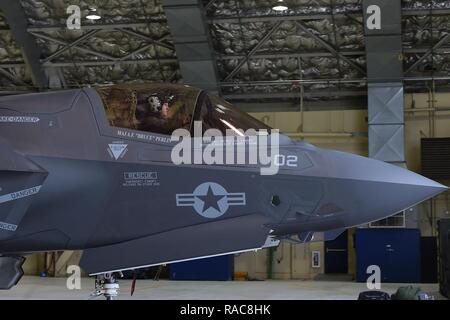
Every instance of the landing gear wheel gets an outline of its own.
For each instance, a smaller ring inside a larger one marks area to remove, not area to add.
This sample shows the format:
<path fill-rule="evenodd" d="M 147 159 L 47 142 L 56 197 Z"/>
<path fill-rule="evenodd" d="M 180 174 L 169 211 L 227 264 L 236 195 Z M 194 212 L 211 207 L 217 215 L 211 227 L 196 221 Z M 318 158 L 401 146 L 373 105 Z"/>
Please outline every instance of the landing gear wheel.
<path fill-rule="evenodd" d="M 95 296 L 104 296 L 108 300 L 114 300 L 118 296 L 119 292 L 119 284 L 117 278 L 124 276 L 120 273 L 107 273 L 101 274 L 96 276 L 95 281 L 95 287 L 94 292 L 90 295 Z"/>

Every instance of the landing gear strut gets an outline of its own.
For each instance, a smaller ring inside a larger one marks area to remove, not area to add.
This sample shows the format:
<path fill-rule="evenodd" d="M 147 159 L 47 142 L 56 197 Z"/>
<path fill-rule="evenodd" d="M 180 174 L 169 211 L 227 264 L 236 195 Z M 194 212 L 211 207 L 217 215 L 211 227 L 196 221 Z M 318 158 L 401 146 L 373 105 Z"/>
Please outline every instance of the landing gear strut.
<path fill-rule="evenodd" d="M 91 296 L 104 296 L 108 300 L 114 300 L 118 296 L 119 292 L 119 284 L 117 278 L 123 276 L 122 273 L 107 273 L 101 274 L 96 276 L 95 281 L 95 289 Z"/>

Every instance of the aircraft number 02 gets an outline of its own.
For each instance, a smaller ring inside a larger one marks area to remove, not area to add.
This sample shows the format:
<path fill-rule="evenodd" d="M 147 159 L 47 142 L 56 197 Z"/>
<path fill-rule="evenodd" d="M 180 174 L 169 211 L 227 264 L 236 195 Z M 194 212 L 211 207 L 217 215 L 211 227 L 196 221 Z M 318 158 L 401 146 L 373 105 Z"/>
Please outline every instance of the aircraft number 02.
<path fill-rule="evenodd" d="M 298 156 L 294 155 L 286 155 L 278 154 L 274 156 L 274 159 L 275 165 L 280 166 L 297 167 L 298 165 Z"/>

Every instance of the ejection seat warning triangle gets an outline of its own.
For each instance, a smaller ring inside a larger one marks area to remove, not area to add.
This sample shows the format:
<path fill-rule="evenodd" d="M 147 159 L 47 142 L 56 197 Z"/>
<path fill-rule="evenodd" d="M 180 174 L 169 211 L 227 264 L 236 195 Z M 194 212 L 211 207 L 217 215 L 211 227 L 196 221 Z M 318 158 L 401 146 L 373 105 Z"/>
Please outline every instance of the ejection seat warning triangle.
<path fill-rule="evenodd" d="M 109 148 L 108 150 L 111 156 L 112 157 L 116 160 L 124 156 L 127 150 L 127 144 L 115 143 L 111 144 L 108 144 Z"/>

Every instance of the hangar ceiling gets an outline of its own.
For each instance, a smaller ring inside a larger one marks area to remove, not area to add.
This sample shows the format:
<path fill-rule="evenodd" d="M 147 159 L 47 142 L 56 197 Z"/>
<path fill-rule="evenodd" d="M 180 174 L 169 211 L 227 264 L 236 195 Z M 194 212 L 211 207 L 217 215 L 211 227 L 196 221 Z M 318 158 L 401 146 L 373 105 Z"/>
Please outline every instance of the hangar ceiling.
<path fill-rule="evenodd" d="M 297 102 L 302 91 L 305 100 L 313 100 L 318 104 L 329 101 L 349 101 L 365 99 L 367 94 L 366 81 L 366 57 L 361 0 L 285 0 L 289 10 L 281 12 L 272 10 L 275 0 L 244 0 L 240 1 L 204 0 L 203 3 L 210 44 L 216 61 L 220 91 L 227 99 L 249 104 L 269 103 L 273 108 L 278 104 Z M 163 6 L 166 0 L 99 0 L 2 0 L 0 6 L 0 90 L 2 94 L 52 88 L 68 88 L 96 84 L 143 81 L 183 82 L 173 38 Z M 438 90 L 447 89 L 450 72 L 450 1 L 432 1 L 402 0 L 403 50 L 405 90 L 419 90 L 426 87 L 425 81 L 434 80 Z M 91 6 L 95 6 L 102 18 L 94 22 L 83 19 L 80 30 L 67 30 L 66 25 L 68 5 L 79 5 L 85 17 Z M 17 17 L 17 10 L 21 10 L 26 23 L 25 28 Z M 42 71 L 47 80 L 43 85 L 39 80 Z M 17 2 L 16 12 L 6 3 Z M 32 43 L 24 43 L 23 33 L 29 35 L 24 40 Z M 40 56 L 33 61 L 37 49 Z"/>

